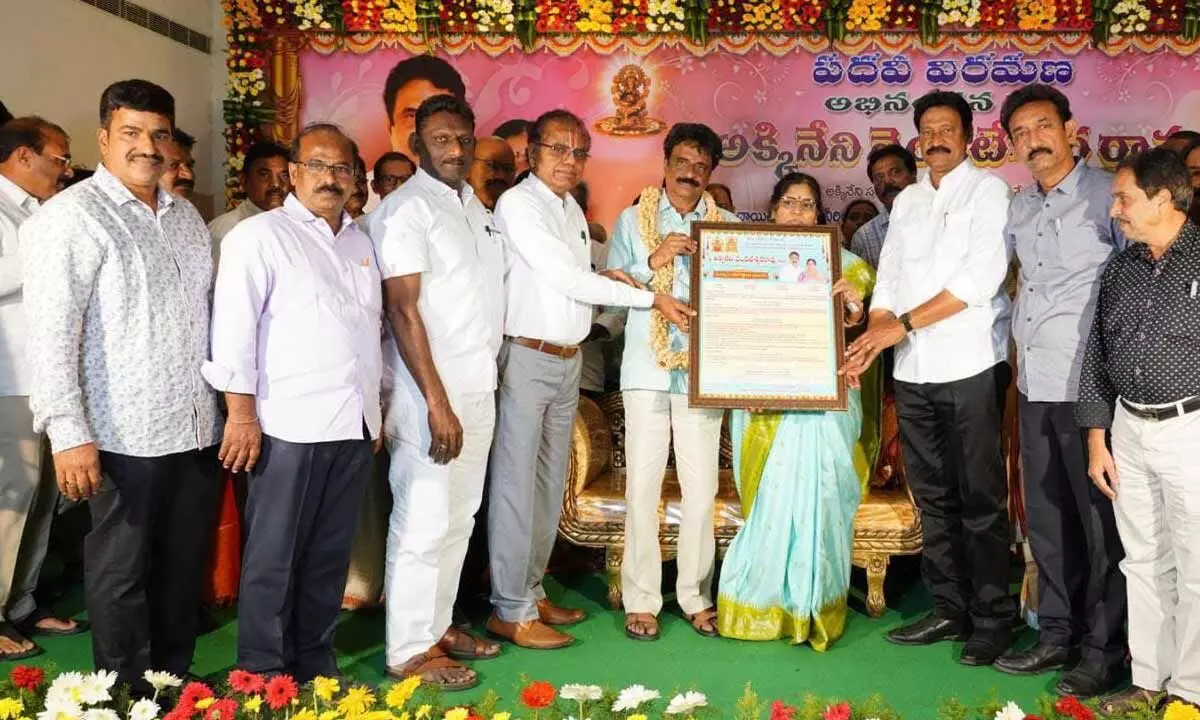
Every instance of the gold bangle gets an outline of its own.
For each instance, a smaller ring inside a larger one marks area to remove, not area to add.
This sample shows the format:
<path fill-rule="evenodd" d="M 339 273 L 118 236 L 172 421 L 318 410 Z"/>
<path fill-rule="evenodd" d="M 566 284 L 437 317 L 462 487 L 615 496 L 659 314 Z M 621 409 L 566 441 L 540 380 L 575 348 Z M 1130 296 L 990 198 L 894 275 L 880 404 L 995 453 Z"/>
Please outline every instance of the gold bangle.
<path fill-rule="evenodd" d="M 228 422 L 234 424 L 254 424 L 258 423 L 258 418 L 256 417 L 249 420 L 235 420 L 229 417 Z"/>

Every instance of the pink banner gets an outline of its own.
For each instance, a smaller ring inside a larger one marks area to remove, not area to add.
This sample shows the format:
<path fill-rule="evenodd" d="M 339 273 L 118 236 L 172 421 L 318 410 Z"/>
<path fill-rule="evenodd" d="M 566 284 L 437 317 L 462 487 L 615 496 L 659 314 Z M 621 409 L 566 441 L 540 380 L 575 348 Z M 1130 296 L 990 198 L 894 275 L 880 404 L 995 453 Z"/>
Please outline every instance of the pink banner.
<path fill-rule="evenodd" d="M 850 199 L 874 196 L 866 177 L 866 158 L 872 146 L 897 141 L 913 147 L 912 103 L 931 88 L 962 91 L 975 108 L 976 136 L 971 155 L 1015 184 L 1027 183 L 1028 173 L 1008 157 L 1008 141 L 999 124 L 1000 104 L 1013 89 L 1032 81 L 1052 83 L 1067 93 L 1080 126 L 1080 148 L 1094 164 L 1113 165 L 1130 152 L 1157 144 L 1174 128 L 1195 126 L 1200 115 L 1200 57 L 1182 57 L 1166 49 L 1152 53 L 1128 52 L 1112 58 L 1090 48 L 1070 57 L 1051 49 L 1031 57 L 1007 50 L 969 54 L 952 51 L 933 57 L 914 52 L 810 53 L 800 50 L 778 57 L 757 48 L 743 54 L 719 53 L 698 57 L 682 49 L 659 47 L 643 57 L 620 53 L 605 55 L 584 47 L 569 55 L 507 53 L 495 58 L 478 49 L 445 58 L 462 74 L 481 134 L 490 133 L 500 122 L 517 117 L 530 119 L 547 110 L 564 106 L 584 118 L 591 127 L 593 145 L 585 176 L 592 190 L 594 218 L 608 227 L 644 186 L 661 181 L 663 127 L 682 121 L 707 123 L 723 137 L 726 158 L 712 179 L 731 186 L 739 213 L 759 218 L 776 177 L 792 169 L 813 173 L 824 185 L 826 206 L 835 222 Z M 358 140 L 368 165 L 389 148 L 382 94 L 388 70 L 411 54 L 399 49 L 381 49 L 365 54 L 304 52 L 301 61 L 303 84 L 302 121 L 328 120 L 341 124 Z M 614 78 L 629 65 L 623 79 L 649 83 L 644 113 L 635 113 L 636 87 L 626 88 L 623 117 L 614 100 Z"/>

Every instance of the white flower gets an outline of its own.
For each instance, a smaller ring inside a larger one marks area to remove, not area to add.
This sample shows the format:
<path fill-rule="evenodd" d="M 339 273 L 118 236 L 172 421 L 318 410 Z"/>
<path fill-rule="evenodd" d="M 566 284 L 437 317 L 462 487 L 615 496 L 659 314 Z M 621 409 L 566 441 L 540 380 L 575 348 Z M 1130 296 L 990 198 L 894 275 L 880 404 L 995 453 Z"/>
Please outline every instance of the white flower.
<path fill-rule="evenodd" d="M 91 708 L 84 712 L 83 716 L 83 720 L 120 720 L 120 716 L 113 710 L 106 708 Z"/>
<path fill-rule="evenodd" d="M 660 693 L 655 690 L 651 690 L 641 685 L 633 685 L 622 690 L 612 707 L 612 712 L 631 712 L 638 709 L 642 704 L 661 698 Z"/>
<path fill-rule="evenodd" d="M 1010 701 L 996 714 L 994 720 L 1024 720 L 1025 716 L 1025 712 L 1014 702 Z"/>
<path fill-rule="evenodd" d="M 142 678 L 153 687 L 157 692 L 167 688 L 181 687 L 182 683 L 182 679 L 166 672 L 146 670 Z"/>
<path fill-rule="evenodd" d="M 559 692 L 560 697 L 566 700 L 579 702 L 588 701 L 596 701 L 602 698 L 603 690 L 601 687 L 593 685 L 567 684 L 562 686 Z"/>
<path fill-rule="evenodd" d="M 37 715 L 37 720 L 81 720 L 83 712 L 79 704 L 70 698 L 67 691 L 60 687 L 56 690 L 53 686 L 47 695 L 43 710 Z M 65 673 L 69 675 L 78 676 L 78 680 L 82 682 L 82 675 L 78 673 Z"/>
<path fill-rule="evenodd" d="M 159 705 L 150 699 L 141 699 L 134 704 L 129 713 L 129 720 L 154 720 L 158 717 L 160 710 Z"/>
<path fill-rule="evenodd" d="M 85 705 L 92 705 L 110 701 L 111 697 L 110 691 L 117 679 L 117 673 L 110 671 L 101 670 L 85 676 L 79 690 L 79 701 Z"/>
<path fill-rule="evenodd" d="M 677 695 L 671 699 L 665 713 L 669 715 L 691 713 L 696 709 L 702 707 L 707 706 L 707 699 L 705 695 L 699 692 L 693 691 Z"/>

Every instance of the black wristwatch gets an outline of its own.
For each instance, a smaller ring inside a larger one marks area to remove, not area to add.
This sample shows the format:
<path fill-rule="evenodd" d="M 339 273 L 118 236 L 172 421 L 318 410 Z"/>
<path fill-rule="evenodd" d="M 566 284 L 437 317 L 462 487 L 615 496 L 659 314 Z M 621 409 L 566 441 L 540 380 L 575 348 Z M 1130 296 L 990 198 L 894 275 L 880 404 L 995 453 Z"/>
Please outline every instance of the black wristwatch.
<path fill-rule="evenodd" d="M 900 315 L 898 319 L 902 325 L 905 329 L 906 333 L 911 333 L 914 329 L 911 323 L 910 313 L 906 312 Z"/>

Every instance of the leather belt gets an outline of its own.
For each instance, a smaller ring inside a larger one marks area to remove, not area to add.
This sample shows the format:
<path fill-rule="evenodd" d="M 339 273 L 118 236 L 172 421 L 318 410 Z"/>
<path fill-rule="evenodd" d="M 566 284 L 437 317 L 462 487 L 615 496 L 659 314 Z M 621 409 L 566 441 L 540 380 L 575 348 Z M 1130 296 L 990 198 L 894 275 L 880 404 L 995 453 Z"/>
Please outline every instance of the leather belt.
<path fill-rule="evenodd" d="M 564 359 L 569 359 L 573 357 L 578 353 L 580 348 L 577 345 L 565 346 L 558 345 L 541 340 L 523 337 L 516 337 L 508 336 L 508 340 L 515 344 L 535 350 Z"/>
<path fill-rule="evenodd" d="M 1155 421 L 1163 421 L 1173 419 L 1200 409 L 1200 396 L 1194 396 L 1168 406 L 1164 406 L 1149 408 L 1136 406 L 1120 397 L 1121 405 L 1130 413 L 1140 418 Z"/>

